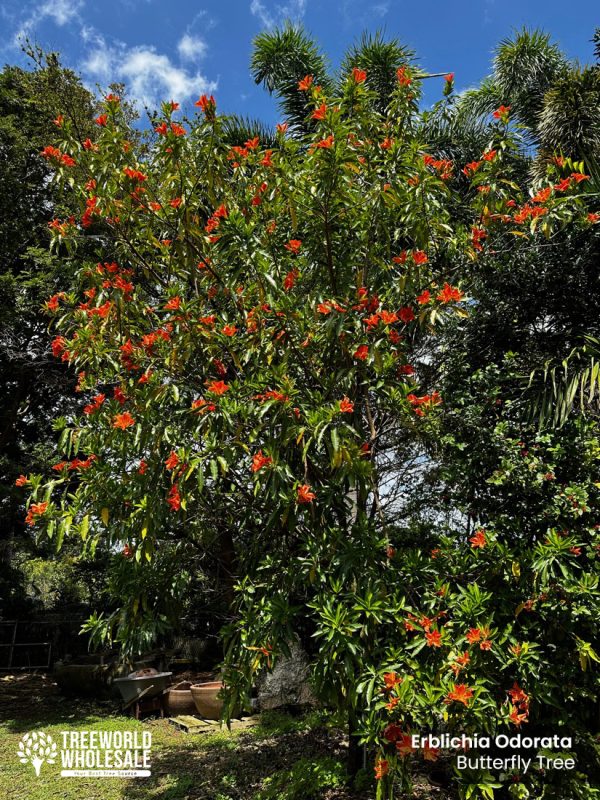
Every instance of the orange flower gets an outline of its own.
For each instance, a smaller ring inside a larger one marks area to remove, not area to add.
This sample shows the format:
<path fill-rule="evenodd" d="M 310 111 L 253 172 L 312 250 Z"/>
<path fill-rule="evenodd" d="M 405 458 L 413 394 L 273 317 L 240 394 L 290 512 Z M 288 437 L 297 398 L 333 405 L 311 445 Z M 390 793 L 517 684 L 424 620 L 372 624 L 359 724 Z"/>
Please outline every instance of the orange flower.
<path fill-rule="evenodd" d="M 412 738 L 410 734 L 403 734 L 396 742 L 396 749 L 398 753 L 401 757 L 405 757 L 416 751 L 412 744 Z"/>
<path fill-rule="evenodd" d="M 363 344 L 358 347 L 353 354 L 353 357 L 358 360 L 362 360 L 363 361 L 367 359 L 369 354 L 369 350 L 368 346 Z"/>
<path fill-rule="evenodd" d="M 425 290 L 416 298 L 416 302 L 420 305 L 428 304 L 431 299 L 431 295 L 429 290 Z"/>
<path fill-rule="evenodd" d="M 301 240 L 292 239 L 284 246 L 287 250 L 297 255 L 301 248 L 302 244 Z"/>
<path fill-rule="evenodd" d="M 93 398 L 89 404 L 84 407 L 83 411 L 86 415 L 90 415 L 100 408 L 104 402 L 106 398 L 105 394 L 101 393 Z"/>
<path fill-rule="evenodd" d="M 192 410 L 199 411 L 200 414 L 203 414 L 207 412 L 211 412 L 216 410 L 216 405 L 202 398 L 200 398 L 193 401 L 191 406 Z"/>
<path fill-rule="evenodd" d="M 229 325 L 224 326 L 222 330 L 223 334 L 229 337 L 233 337 L 236 333 L 237 329 L 235 325 L 227 324 Z"/>
<path fill-rule="evenodd" d="M 166 303 L 164 307 L 165 310 L 178 310 L 181 305 L 181 299 L 179 296 L 175 296 Z"/>
<path fill-rule="evenodd" d="M 325 118 L 327 111 L 327 107 L 325 103 L 323 103 L 312 113 L 311 117 L 312 119 L 321 120 Z"/>
<path fill-rule="evenodd" d="M 29 483 L 29 479 L 24 475 L 22 474 L 16 479 L 15 484 L 17 487 L 21 487 Z"/>
<path fill-rule="evenodd" d="M 334 143 L 334 135 L 330 135 L 322 140 L 316 143 L 316 148 L 323 149 L 329 149 L 333 147 Z"/>
<path fill-rule="evenodd" d="M 175 451 L 172 451 L 169 456 L 165 461 L 165 465 L 168 470 L 172 470 L 178 465 L 180 460 L 179 457 Z"/>
<path fill-rule="evenodd" d="M 208 96 L 204 94 L 199 98 L 199 100 L 195 102 L 195 106 L 200 107 L 203 112 L 205 116 L 210 117 L 214 116 L 214 112 L 216 108 L 216 103 L 213 95 Z"/>
<path fill-rule="evenodd" d="M 482 241 L 486 239 L 488 235 L 487 231 L 481 228 L 473 227 L 472 230 L 472 245 L 474 249 L 478 251 L 482 251 L 483 249 Z M 479 187 L 480 189 L 483 187 Z"/>
<path fill-rule="evenodd" d="M 480 649 L 483 651 L 488 651 L 492 649 L 492 642 L 486 639 L 480 642 Z"/>
<path fill-rule="evenodd" d="M 135 420 L 129 412 L 125 412 L 116 415 L 113 420 L 113 427 L 119 429 L 123 430 L 135 424 Z"/>
<path fill-rule="evenodd" d="M 528 712 L 526 711 L 519 713 L 520 709 L 515 706 L 511 706 L 511 710 L 509 716 L 510 721 L 517 727 L 520 727 L 522 723 L 528 721 Z"/>
<path fill-rule="evenodd" d="M 511 108 L 511 106 L 500 105 L 493 113 L 493 117 L 497 119 L 507 119 Z"/>
<path fill-rule="evenodd" d="M 443 303 L 448 303 L 453 301 L 458 302 L 465 296 L 458 288 L 450 286 L 447 282 L 444 285 L 442 290 L 438 294 L 436 299 Z"/>
<path fill-rule="evenodd" d="M 138 474 L 143 475 L 144 475 L 146 471 L 148 466 L 146 461 L 142 459 L 139 464 L 137 470 Z"/>
<path fill-rule="evenodd" d="M 169 201 L 169 205 L 176 209 L 180 206 L 183 201 L 182 197 L 176 197 Z"/>
<path fill-rule="evenodd" d="M 479 628 L 470 628 L 466 634 L 466 639 L 469 644 L 472 644 L 481 641 L 481 632 Z"/>
<path fill-rule="evenodd" d="M 48 506 L 48 502 L 41 502 L 43 503 L 32 504 L 30 505 L 25 521 L 26 524 L 31 526 L 35 524 L 35 517 L 44 514 Z"/>
<path fill-rule="evenodd" d="M 284 289 L 287 291 L 291 290 L 295 284 L 297 277 L 298 279 L 299 273 L 297 269 L 292 269 L 294 270 L 289 271 L 286 276 L 284 280 Z"/>
<path fill-rule="evenodd" d="M 562 192 L 565 191 L 570 187 L 571 183 L 571 177 L 567 177 L 563 179 L 558 183 L 554 186 L 554 190 Z"/>
<path fill-rule="evenodd" d="M 302 484 L 297 487 L 297 504 L 305 504 L 310 503 L 316 498 L 316 494 L 312 491 L 310 486 L 306 484 Z"/>
<path fill-rule="evenodd" d="M 529 701 L 529 697 L 516 681 L 515 681 L 512 688 L 506 692 L 510 697 L 513 703 L 519 704 L 523 704 L 528 705 Z"/>
<path fill-rule="evenodd" d="M 399 726 L 394 723 L 389 723 L 386 727 L 383 732 L 383 738 L 390 742 L 396 742 L 403 734 L 402 730 Z"/>
<path fill-rule="evenodd" d="M 378 759 L 375 763 L 374 769 L 375 775 L 375 779 L 379 780 L 383 777 L 388 774 L 389 770 L 389 765 L 387 760 L 383 759 Z"/>
<path fill-rule="evenodd" d="M 532 199 L 532 203 L 542 203 L 546 202 L 549 198 L 552 192 L 552 187 L 546 187 L 538 192 Z"/>
<path fill-rule="evenodd" d="M 273 461 L 272 457 L 264 455 L 261 448 L 253 457 L 252 462 L 252 466 L 251 468 L 253 473 L 260 471 L 264 467 L 270 465 Z"/>
<path fill-rule="evenodd" d="M 469 701 L 473 696 L 473 691 L 466 684 L 453 684 L 454 688 L 447 694 L 446 702 L 450 703 L 454 701 L 459 702 L 468 707 Z"/>
<path fill-rule="evenodd" d="M 473 549 L 481 548 L 485 548 L 488 543 L 483 529 L 479 529 L 469 540 Z"/>
<path fill-rule="evenodd" d="M 464 651 L 462 655 L 455 658 L 456 663 L 462 667 L 463 667 L 467 666 L 470 662 L 470 655 L 468 651 Z"/>
<path fill-rule="evenodd" d="M 428 647 L 434 647 L 438 648 L 441 647 L 442 643 L 441 633 L 438 631 L 434 631 L 425 633 L 426 643 Z"/>
<path fill-rule="evenodd" d="M 354 67 L 352 71 L 352 77 L 355 83 L 359 84 L 365 82 L 367 76 L 367 72 L 357 67 Z"/>
<path fill-rule="evenodd" d="M 220 396 L 227 392 L 231 387 L 227 384 L 221 380 L 219 381 L 213 381 L 207 384 L 207 391 Z"/>
<path fill-rule="evenodd" d="M 408 86 L 412 83 L 412 79 L 407 74 L 405 66 L 401 66 L 403 67 L 398 68 L 396 72 L 397 79 L 399 84 L 403 86 Z"/>
<path fill-rule="evenodd" d="M 437 761 L 440 751 L 439 748 L 432 747 L 429 743 L 428 739 L 424 746 L 423 751 L 423 756 L 424 760 L 429 761 Z"/>
<path fill-rule="evenodd" d="M 307 91 L 313 85 L 314 79 L 312 75 L 307 75 L 299 81 L 298 86 L 299 91 Z"/>
<path fill-rule="evenodd" d="M 398 685 L 402 684 L 402 677 L 398 676 L 396 672 L 386 672 L 383 677 L 384 681 L 385 690 L 390 691 L 394 689 Z"/>
<path fill-rule="evenodd" d="M 340 402 L 340 411 L 343 413 L 352 413 L 354 410 L 354 404 L 346 395 Z"/>
<path fill-rule="evenodd" d="M 467 177 L 473 174 L 478 169 L 482 162 L 480 161 L 474 161 L 466 164 L 462 171 Z"/>
<path fill-rule="evenodd" d="M 177 484 L 174 484 L 171 488 L 168 494 L 167 499 L 167 503 L 171 508 L 172 511 L 176 511 L 180 509 L 181 505 L 181 498 L 179 493 Z"/>

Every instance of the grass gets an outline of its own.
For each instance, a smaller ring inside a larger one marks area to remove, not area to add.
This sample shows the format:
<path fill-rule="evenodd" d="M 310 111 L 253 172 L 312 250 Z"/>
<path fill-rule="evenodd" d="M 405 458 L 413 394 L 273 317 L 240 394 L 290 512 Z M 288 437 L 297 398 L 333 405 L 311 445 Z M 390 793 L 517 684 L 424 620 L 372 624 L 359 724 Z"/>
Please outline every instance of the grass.
<path fill-rule="evenodd" d="M 352 790 L 346 784 L 344 768 L 347 750 L 347 742 L 336 719 L 318 710 L 300 717 L 273 712 L 262 715 L 257 727 L 229 732 L 225 727 L 210 734 L 185 734 L 165 720 L 150 719 L 140 722 L 118 713 L 115 701 L 68 700 L 59 695 L 51 679 L 40 674 L 0 677 L 0 800 L 375 800 L 372 768 L 360 775 L 360 789 Z M 60 745 L 60 731 L 148 731 L 152 732 L 151 777 L 143 779 L 87 778 L 61 778 L 59 764 L 43 764 L 39 779 L 30 764 L 21 764 L 17 755 L 18 744 L 24 734 L 34 730 L 47 732 Z M 421 774 L 410 796 L 415 800 L 448 800 L 448 795 Z"/>
<path fill-rule="evenodd" d="M 218 730 L 213 733 L 190 735 L 178 730 L 166 720 L 152 719 L 140 722 L 116 712 L 116 704 L 110 701 L 102 703 L 67 700 L 58 695 L 50 679 L 39 676 L 8 676 L 0 680 L 0 799 L 9 800 L 175 800 L 259 800 L 263 797 L 285 797 L 288 785 L 301 784 L 307 776 L 302 764 L 309 761 L 315 765 L 309 784 L 317 790 L 340 787 L 343 768 L 344 750 L 341 734 L 325 727 L 323 714 L 315 712 L 299 718 L 275 713 L 263 715 L 256 727 L 241 731 Z M 44 764 L 38 778 L 30 764 L 21 764 L 16 754 L 21 736 L 32 730 L 44 731 L 60 744 L 60 731 L 152 731 L 152 777 L 146 779 L 84 778 L 61 778 L 60 763 Z M 345 792 L 329 797 L 354 798 Z M 288 795 L 308 800 L 309 795 Z"/>

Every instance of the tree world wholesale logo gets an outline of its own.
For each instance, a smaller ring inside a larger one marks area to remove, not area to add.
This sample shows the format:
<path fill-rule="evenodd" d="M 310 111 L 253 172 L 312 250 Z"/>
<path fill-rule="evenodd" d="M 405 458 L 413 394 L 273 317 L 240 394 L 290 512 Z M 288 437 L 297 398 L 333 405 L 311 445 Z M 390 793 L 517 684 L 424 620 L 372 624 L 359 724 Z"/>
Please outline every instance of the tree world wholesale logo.
<path fill-rule="evenodd" d="M 40 776 L 41 769 L 44 764 L 54 765 L 60 755 L 61 777 L 114 777 L 129 778 L 150 776 L 150 754 L 152 739 L 151 733 L 147 731 L 61 731 L 58 738 L 61 744 L 60 750 L 51 736 L 43 731 L 33 731 L 25 734 L 19 743 L 17 755 L 21 763 L 33 766 L 36 776 Z"/>

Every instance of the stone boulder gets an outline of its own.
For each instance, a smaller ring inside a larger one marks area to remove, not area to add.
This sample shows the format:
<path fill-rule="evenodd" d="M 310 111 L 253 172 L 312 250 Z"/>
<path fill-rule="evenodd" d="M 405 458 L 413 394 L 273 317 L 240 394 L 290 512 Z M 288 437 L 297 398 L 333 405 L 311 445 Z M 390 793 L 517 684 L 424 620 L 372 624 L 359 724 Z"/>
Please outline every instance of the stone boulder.
<path fill-rule="evenodd" d="M 258 710 L 264 711 L 288 707 L 303 707 L 316 705 L 316 701 L 310 685 L 310 675 L 308 657 L 298 642 L 290 645 L 290 657 L 281 657 L 276 663 L 272 672 L 264 671 L 257 680 L 257 701 Z"/>

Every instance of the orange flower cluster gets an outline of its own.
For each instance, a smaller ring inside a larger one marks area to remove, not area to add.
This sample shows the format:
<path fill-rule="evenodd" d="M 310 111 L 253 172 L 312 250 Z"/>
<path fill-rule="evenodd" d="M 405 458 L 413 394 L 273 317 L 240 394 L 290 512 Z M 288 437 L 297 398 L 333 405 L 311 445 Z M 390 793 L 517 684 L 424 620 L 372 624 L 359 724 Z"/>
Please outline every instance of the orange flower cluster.
<path fill-rule="evenodd" d="M 93 414 L 101 407 L 104 402 L 106 398 L 105 394 L 100 393 L 94 397 L 83 409 L 84 414 L 89 415 Z"/>
<path fill-rule="evenodd" d="M 76 165 L 76 162 L 70 155 L 63 153 L 57 148 L 51 146 L 47 146 L 41 151 L 41 155 L 48 160 L 50 160 L 63 166 L 72 167 Z"/>
<path fill-rule="evenodd" d="M 262 451 L 262 448 L 253 456 L 251 469 L 254 474 L 259 471 L 263 468 L 272 464 L 274 460 L 269 456 L 265 456 Z"/>
<path fill-rule="evenodd" d="M 113 427 L 119 429 L 124 430 L 134 425 L 135 424 L 135 420 L 129 412 L 125 412 L 115 415 L 113 422 Z"/>
<path fill-rule="evenodd" d="M 512 702 L 511 709 L 509 715 L 509 719 L 516 727 L 520 727 L 522 723 L 528 722 L 529 708 L 530 698 L 519 685 L 516 680 L 512 688 L 507 692 Z"/>
<path fill-rule="evenodd" d="M 406 398 L 411 405 L 416 415 L 420 416 L 424 416 L 426 410 L 429 410 L 438 405 L 442 402 L 440 394 L 436 391 L 419 397 L 411 393 Z"/>
<path fill-rule="evenodd" d="M 468 707 L 470 701 L 473 696 L 473 691 L 466 684 L 453 684 L 453 689 L 447 694 L 445 701 L 446 703 L 457 702 L 461 703 L 467 707 Z"/>
<path fill-rule="evenodd" d="M 30 505 L 27 515 L 25 519 L 25 523 L 30 526 L 34 525 L 36 521 L 36 517 L 43 515 L 46 511 L 48 507 L 48 502 L 42 502 L 40 503 L 34 503 Z"/>
<path fill-rule="evenodd" d="M 316 495 L 308 484 L 302 484 L 297 487 L 297 497 L 296 502 L 299 504 L 307 504 L 312 502 L 316 497 Z"/>

